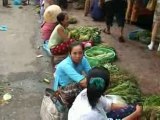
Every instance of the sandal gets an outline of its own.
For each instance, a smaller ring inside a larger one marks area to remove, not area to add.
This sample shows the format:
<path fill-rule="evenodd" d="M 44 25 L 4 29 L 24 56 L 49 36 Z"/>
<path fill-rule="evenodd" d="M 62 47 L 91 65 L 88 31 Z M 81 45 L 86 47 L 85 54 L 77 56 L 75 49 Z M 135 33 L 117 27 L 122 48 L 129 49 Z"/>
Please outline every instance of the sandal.
<path fill-rule="evenodd" d="M 110 31 L 106 31 L 106 27 L 104 30 L 103 28 L 103 32 L 106 34 L 111 34 Z"/>
<path fill-rule="evenodd" d="M 125 41 L 124 37 L 122 36 L 118 38 L 119 42 L 124 43 Z"/>

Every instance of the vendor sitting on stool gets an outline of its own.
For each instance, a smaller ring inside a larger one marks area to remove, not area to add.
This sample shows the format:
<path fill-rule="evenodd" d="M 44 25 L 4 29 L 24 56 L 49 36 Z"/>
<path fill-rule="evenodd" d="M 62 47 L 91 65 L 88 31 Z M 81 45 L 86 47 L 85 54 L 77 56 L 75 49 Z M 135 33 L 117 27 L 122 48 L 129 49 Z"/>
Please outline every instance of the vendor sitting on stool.
<path fill-rule="evenodd" d="M 48 45 L 51 52 L 53 56 L 55 55 L 59 55 L 66 54 L 68 52 L 68 48 L 70 44 L 75 40 L 71 39 L 70 40 L 70 36 L 67 31 L 67 28 L 69 24 L 68 20 L 69 20 L 68 14 L 64 12 L 62 12 L 57 15 L 57 20 L 58 24 L 53 31 L 50 37 Z M 53 60 L 54 58 L 52 57 L 52 64 L 54 67 L 54 60 Z"/>

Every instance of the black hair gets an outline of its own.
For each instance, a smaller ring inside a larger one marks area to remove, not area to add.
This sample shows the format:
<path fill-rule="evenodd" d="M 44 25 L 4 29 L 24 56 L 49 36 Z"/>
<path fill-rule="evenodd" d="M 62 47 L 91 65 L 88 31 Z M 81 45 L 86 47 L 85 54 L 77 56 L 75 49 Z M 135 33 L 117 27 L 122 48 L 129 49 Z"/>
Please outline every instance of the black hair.
<path fill-rule="evenodd" d="M 57 17 L 57 22 L 61 24 L 62 24 L 62 21 L 64 21 L 65 17 L 67 14 L 66 12 L 62 12 L 58 14 Z"/>
<path fill-rule="evenodd" d="M 95 67 L 93 68 L 89 71 L 89 72 L 87 76 L 87 95 L 89 103 L 92 107 L 93 108 L 95 107 L 98 101 L 101 96 L 102 95 L 103 95 L 105 91 L 108 87 L 110 83 L 110 74 L 108 70 L 109 69 L 107 69 L 104 67 Z"/>
<path fill-rule="evenodd" d="M 71 54 L 72 49 L 76 46 L 81 46 L 83 51 L 84 51 L 84 48 L 81 42 L 77 41 L 73 41 L 75 42 L 71 43 L 68 49 L 69 54 Z"/>

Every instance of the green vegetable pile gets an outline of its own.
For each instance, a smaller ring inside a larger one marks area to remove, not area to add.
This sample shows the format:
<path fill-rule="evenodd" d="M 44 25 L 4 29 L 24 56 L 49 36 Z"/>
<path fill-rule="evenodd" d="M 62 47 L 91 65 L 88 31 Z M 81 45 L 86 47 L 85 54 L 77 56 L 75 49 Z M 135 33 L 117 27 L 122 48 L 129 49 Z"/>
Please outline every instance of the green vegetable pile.
<path fill-rule="evenodd" d="M 82 27 L 76 27 L 72 28 L 69 30 L 70 36 L 73 40 L 74 39 L 81 41 L 86 41 L 91 40 L 95 43 L 100 43 L 101 42 L 101 38 L 100 33 L 101 33 L 99 29 L 100 28 L 94 27 L 86 27 L 88 26 L 84 27 L 80 26 Z"/>
<path fill-rule="evenodd" d="M 114 73 L 120 70 L 119 69 L 116 65 L 114 65 L 110 64 L 112 63 L 105 63 L 107 64 L 102 65 L 110 71 L 110 73 Z"/>
<path fill-rule="evenodd" d="M 136 30 L 138 31 L 134 31 L 129 34 L 129 39 L 139 41 L 142 43 L 147 44 L 149 44 L 151 39 L 151 32 L 146 30 Z"/>
<path fill-rule="evenodd" d="M 111 74 L 111 83 L 109 88 L 106 92 L 106 94 L 117 95 L 121 96 L 126 102 L 126 103 L 131 104 L 138 103 L 142 105 L 143 107 L 143 111 L 142 115 L 141 120 L 160 120 L 160 95 L 155 95 L 147 96 L 142 94 L 140 90 L 136 81 L 137 81 L 135 77 L 134 76 L 129 74 L 125 71 L 122 71 L 124 70 L 118 68 L 117 66 L 110 63 L 106 63 L 105 65 L 104 63 L 104 67 L 108 68 Z"/>
<path fill-rule="evenodd" d="M 76 24 L 77 23 L 77 19 L 75 17 L 71 16 L 70 18 L 69 16 L 69 24 Z"/>
<path fill-rule="evenodd" d="M 141 93 L 136 84 L 130 81 L 121 81 L 119 82 L 115 85 L 107 90 L 107 93 L 113 95 L 118 95 L 122 97 L 126 102 L 126 103 L 131 104 L 137 103 L 141 101 Z"/>
<path fill-rule="evenodd" d="M 110 70 L 111 76 L 110 74 L 111 78 L 111 83 L 109 87 L 106 92 L 106 94 L 114 95 L 118 95 L 122 97 L 126 102 L 126 103 L 131 104 L 141 103 L 142 99 L 141 98 L 141 92 L 139 88 L 135 77 L 120 69 L 115 65 L 113 65 L 109 63 L 105 64 L 104 63 L 104 67 L 108 68 L 109 72 Z"/>
<path fill-rule="evenodd" d="M 91 66 L 99 66 L 109 62 L 113 62 L 116 58 L 116 54 L 114 50 L 113 49 L 113 48 L 99 46 L 95 46 L 91 48 L 86 50 L 85 53 L 85 55 L 89 62 Z"/>
<path fill-rule="evenodd" d="M 151 107 L 155 106 L 159 106 L 160 108 L 160 96 L 153 95 L 151 96 L 147 96 L 143 97 L 144 102 L 143 105 L 146 106 L 153 106 Z"/>
<path fill-rule="evenodd" d="M 153 95 L 149 96 L 145 96 L 141 99 L 143 99 L 143 112 L 144 110 L 143 115 L 143 119 L 146 120 L 149 118 L 151 120 L 160 120 L 160 96 L 156 95 Z"/>

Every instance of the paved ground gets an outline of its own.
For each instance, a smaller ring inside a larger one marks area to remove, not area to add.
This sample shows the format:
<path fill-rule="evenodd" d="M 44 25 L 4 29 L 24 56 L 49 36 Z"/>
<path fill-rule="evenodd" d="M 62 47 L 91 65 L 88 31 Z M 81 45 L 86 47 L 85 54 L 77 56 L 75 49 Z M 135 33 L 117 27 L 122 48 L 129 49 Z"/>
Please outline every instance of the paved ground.
<path fill-rule="evenodd" d="M 47 85 L 40 81 L 46 77 L 51 76 L 50 64 L 48 63 L 50 62 L 48 57 L 36 58 L 37 54 L 42 54 L 41 50 L 37 49 L 41 42 L 40 38 L 38 18 L 39 18 L 35 13 L 34 7 L 32 5 L 26 6 L 21 9 L 17 7 L 9 8 L 3 8 L 0 2 L 0 25 L 8 25 L 8 31 L 4 32 L 0 31 L 0 66 L 0 82 L 9 82 L 12 89 L 11 94 L 12 92 L 13 97 L 12 101 L 8 104 L 0 107 L 0 120 L 40 120 L 39 112 L 44 90 Z M 160 93 L 160 62 L 160 58 L 155 51 L 151 52 L 146 49 L 146 45 L 143 45 L 139 43 L 127 40 L 127 42 L 123 44 L 117 41 L 117 30 L 115 26 L 112 30 L 112 35 L 110 36 L 106 35 L 102 33 L 104 43 L 115 47 L 118 53 L 119 60 L 116 63 L 122 68 L 126 70 L 130 73 L 135 75 L 138 79 L 138 81 L 143 92 L 147 94 L 154 93 Z M 90 17 L 84 17 L 82 11 L 75 10 L 71 11 L 68 10 L 69 14 L 77 17 L 79 21 L 78 25 L 94 25 L 104 29 L 105 25 L 103 22 L 93 22 Z M 127 24 L 125 31 L 127 33 L 135 28 L 134 26 L 128 26 Z"/>
<path fill-rule="evenodd" d="M 45 66 L 47 62 L 45 58 L 35 58 L 39 54 L 39 50 L 37 50 L 37 46 L 39 46 L 39 28 L 38 17 L 35 13 L 33 6 L 26 6 L 21 9 L 17 7 L 9 8 L 3 8 L 0 4 L 0 25 L 8 25 L 8 30 L 4 32 L 0 31 L 0 68 L 0 81 L 9 82 L 11 89 L 11 93 L 13 97 L 12 101 L 8 105 L 0 106 L 0 120 L 38 120 L 40 119 L 39 115 L 40 107 L 43 95 L 44 89 L 48 85 L 39 81 L 46 77 L 45 72 L 49 71 L 49 66 Z"/>

